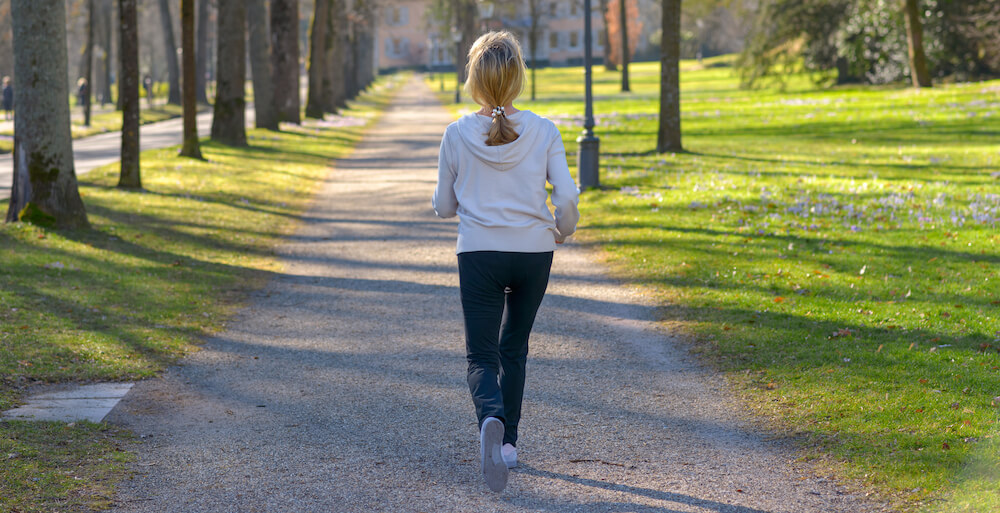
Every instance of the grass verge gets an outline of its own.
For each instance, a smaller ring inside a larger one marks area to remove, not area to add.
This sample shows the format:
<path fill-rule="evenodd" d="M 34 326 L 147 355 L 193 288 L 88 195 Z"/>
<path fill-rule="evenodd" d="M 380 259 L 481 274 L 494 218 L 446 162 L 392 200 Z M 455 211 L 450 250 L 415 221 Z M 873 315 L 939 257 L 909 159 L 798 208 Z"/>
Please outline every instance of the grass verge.
<path fill-rule="evenodd" d="M 596 131 L 601 140 L 601 189 L 584 193 L 579 243 L 593 245 L 624 279 L 648 285 L 659 297 L 665 322 L 690 339 L 692 349 L 730 377 L 737 391 L 768 427 L 792 435 L 819 472 L 845 477 L 905 510 L 915 510 L 955 494 L 978 454 L 990 453 L 999 420 L 994 402 L 1000 370 L 1000 178 L 996 136 L 1000 131 L 1000 81 L 939 85 L 932 90 L 886 87 L 817 88 L 805 75 L 790 77 L 786 89 L 739 90 L 735 73 L 720 59 L 705 64 L 683 63 L 681 76 L 684 153 L 656 155 L 659 63 L 641 63 L 631 66 L 632 93 L 619 93 L 619 75 L 594 68 Z M 581 68 L 539 70 L 538 101 L 525 98 L 521 105 L 553 120 L 561 127 L 572 170 L 583 116 Z M 989 502 L 974 486 L 961 489 L 970 504 Z M 443 101 L 453 102 L 453 75 L 444 77 Z M 451 104 L 455 113 L 475 108 Z"/>
<path fill-rule="evenodd" d="M 126 192 L 116 188 L 118 166 L 105 166 L 80 177 L 80 188 L 93 229 L 85 231 L 56 231 L 21 223 L 0 226 L 0 411 L 13 406 L 30 385 L 49 382 L 134 380 L 152 376 L 195 348 L 202 336 L 220 330 L 247 295 L 281 268 L 272 250 L 296 227 L 298 216 L 307 208 L 332 159 L 345 156 L 406 76 L 382 79 L 345 112 L 339 123 L 308 123 L 279 132 L 248 130 L 250 148 L 231 148 L 204 140 L 202 148 L 206 161 L 178 158 L 176 147 L 142 153 L 143 192 Z M 108 499 L 121 466 L 113 464 L 127 459 L 113 442 L 119 434 L 105 426 L 78 422 L 73 426 L 0 421 L 0 509 L 11 507 L 25 511 L 49 511 L 72 503 L 97 507 Z M 64 478 L 72 470 L 80 480 Z M 44 487 L 37 483 L 63 483 Z"/>

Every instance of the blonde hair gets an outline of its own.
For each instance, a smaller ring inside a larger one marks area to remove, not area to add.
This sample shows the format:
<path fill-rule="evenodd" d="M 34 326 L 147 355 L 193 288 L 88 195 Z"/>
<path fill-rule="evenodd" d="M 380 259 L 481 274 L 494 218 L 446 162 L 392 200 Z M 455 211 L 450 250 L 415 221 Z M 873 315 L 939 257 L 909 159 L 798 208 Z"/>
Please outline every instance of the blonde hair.
<path fill-rule="evenodd" d="M 520 45 L 514 36 L 506 31 L 496 31 L 487 33 L 477 39 L 470 49 L 467 70 L 466 91 L 477 103 L 492 110 L 509 104 L 520 95 L 524 88 L 525 76 L 525 66 Z M 507 144 L 517 139 L 519 136 L 504 112 L 494 115 L 485 144 L 492 146 Z"/>

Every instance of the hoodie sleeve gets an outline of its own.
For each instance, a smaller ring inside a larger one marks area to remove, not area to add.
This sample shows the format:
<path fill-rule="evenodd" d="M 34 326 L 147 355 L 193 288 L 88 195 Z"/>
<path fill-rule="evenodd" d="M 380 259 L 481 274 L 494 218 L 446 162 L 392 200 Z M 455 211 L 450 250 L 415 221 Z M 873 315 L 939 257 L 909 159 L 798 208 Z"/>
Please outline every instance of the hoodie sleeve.
<path fill-rule="evenodd" d="M 576 226 L 580 216 L 578 209 L 579 191 L 570 174 L 561 135 L 556 127 L 552 124 L 552 131 L 555 132 L 549 147 L 547 167 L 547 180 L 553 187 L 551 198 L 552 203 L 555 207 L 555 218 L 557 231 L 556 241 L 560 243 L 575 232 Z"/>
<path fill-rule="evenodd" d="M 439 173 L 437 185 L 432 200 L 432 205 L 437 215 L 442 218 L 454 217 L 457 213 L 458 201 L 454 189 L 457 174 L 456 163 L 453 159 L 447 130 L 446 130 L 439 149 Z"/>

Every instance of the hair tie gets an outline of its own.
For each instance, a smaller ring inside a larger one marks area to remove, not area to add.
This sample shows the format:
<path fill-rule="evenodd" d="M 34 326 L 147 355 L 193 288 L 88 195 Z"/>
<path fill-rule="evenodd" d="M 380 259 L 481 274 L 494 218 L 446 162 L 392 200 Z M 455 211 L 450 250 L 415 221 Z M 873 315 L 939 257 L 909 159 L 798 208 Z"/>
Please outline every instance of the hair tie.
<path fill-rule="evenodd" d="M 492 113 L 492 117 L 495 118 L 498 116 L 502 116 L 506 117 L 505 112 L 505 110 L 503 106 L 498 106 L 493 108 Z"/>

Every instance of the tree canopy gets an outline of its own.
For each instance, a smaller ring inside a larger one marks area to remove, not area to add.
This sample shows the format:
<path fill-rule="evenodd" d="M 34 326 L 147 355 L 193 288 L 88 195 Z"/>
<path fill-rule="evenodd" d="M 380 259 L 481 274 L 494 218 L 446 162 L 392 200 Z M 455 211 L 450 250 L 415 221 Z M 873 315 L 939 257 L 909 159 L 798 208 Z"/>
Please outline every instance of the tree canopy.
<path fill-rule="evenodd" d="M 816 73 L 819 80 L 840 83 L 856 82 L 878 84 L 902 80 L 909 75 L 906 32 L 902 1 L 893 0 L 762 0 L 756 14 L 756 20 L 740 60 L 743 84 L 751 87 L 766 78 L 780 79 L 783 70 L 800 69 Z M 954 76 L 960 80 L 1000 72 L 1000 6 L 994 0 L 919 0 L 919 9 L 923 30 L 923 43 L 931 73 L 934 77 Z"/>

